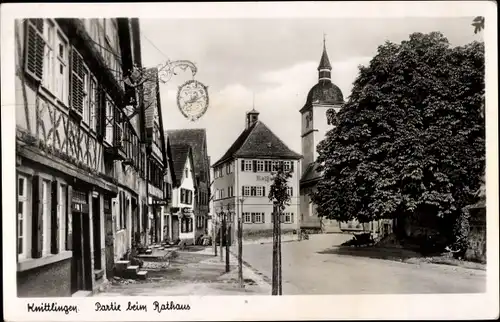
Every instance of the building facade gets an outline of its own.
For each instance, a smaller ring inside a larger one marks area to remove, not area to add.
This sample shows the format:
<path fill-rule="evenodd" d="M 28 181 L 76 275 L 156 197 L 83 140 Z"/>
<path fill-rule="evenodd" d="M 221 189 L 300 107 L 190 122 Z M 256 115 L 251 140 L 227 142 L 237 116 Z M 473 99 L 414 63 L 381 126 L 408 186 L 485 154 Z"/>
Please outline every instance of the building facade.
<path fill-rule="evenodd" d="M 170 145 L 173 157 L 173 167 L 175 179 L 172 196 L 172 205 L 168 219 L 168 223 L 169 239 L 174 243 L 182 241 L 189 245 L 193 245 L 201 232 L 196 226 L 197 217 L 194 211 L 194 202 L 197 191 L 195 176 L 193 154 L 189 145 Z"/>
<path fill-rule="evenodd" d="M 197 237 L 201 235 L 205 235 L 209 233 L 208 226 L 210 215 L 209 198 L 210 200 L 210 182 L 211 178 L 210 173 L 210 162 L 207 150 L 207 137 L 205 129 L 180 129 L 176 130 L 171 130 L 167 131 L 168 137 L 173 145 L 189 145 L 193 154 L 194 178 L 197 189 L 194 204 L 194 211 L 196 215 L 196 220 L 195 225 L 197 233 Z"/>
<path fill-rule="evenodd" d="M 16 81 L 17 233 L 17 278 L 18 296 L 67 296 L 91 292 L 107 281 L 115 260 L 130 243 L 130 216 L 137 210 L 145 159 L 144 149 L 140 143 L 140 118 L 132 119 L 127 117 L 127 109 L 134 110 L 139 108 L 136 91 L 123 85 L 123 75 L 132 65 L 135 53 L 140 52 L 140 42 L 137 29 L 139 22 L 126 19 L 27 19 L 16 22 Z"/>
<path fill-rule="evenodd" d="M 300 220 L 298 216 L 300 210 L 299 201 L 299 187 L 301 156 L 288 148 L 265 124 L 258 119 L 259 113 L 254 109 L 246 114 L 246 128 L 222 157 L 213 164 L 214 180 L 212 187 L 214 214 L 231 213 L 233 223 L 240 217 L 243 223 L 243 236 L 265 232 L 272 233 L 272 223 L 273 203 L 269 200 L 268 196 L 272 182 L 272 173 L 282 164 L 286 171 L 290 171 L 292 175 L 288 182 L 289 188 L 290 204 L 284 209 L 282 231 L 298 230 Z M 236 230 L 231 228 L 230 235 L 234 238 Z M 237 226 L 229 224 L 232 228 Z"/>
<path fill-rule="evenodd" d="M 164 215 L 168 213 L 169 209 L 172 192 L 172 176 L 169 174 L 167 152 L 165 141 L 159 86 L 158 68 L 152 68 L 145 71 L 148 80 L 143 84 L 145 100 L 144 99 L 145 122 L 146 133 L 147 169 L 148 176 L 147 177 L 147 228 L 149 232 L 147 244 L 163 242 L 163 223 Z"/>

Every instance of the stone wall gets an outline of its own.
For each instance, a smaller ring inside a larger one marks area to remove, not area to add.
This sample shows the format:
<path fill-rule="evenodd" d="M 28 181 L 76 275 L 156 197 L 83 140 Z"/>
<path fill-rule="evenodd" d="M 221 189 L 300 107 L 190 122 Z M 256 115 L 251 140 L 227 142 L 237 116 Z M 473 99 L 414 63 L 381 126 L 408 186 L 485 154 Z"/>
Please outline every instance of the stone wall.
<path fill-rule="evenodd" d="M 71 258 L 51 264 L 38 267 L 27 271 L 17 272 L 17 289 L 18 297 L 66 297 L 71 296 Z"/>
<path fill-rule="evenodd" d="M 468 238 L 468 242 L 469 246 L 465 254 L 465 259 L 467 260 L 481 262 L 486 263 L 486 208 L 480 208 L 478 209 L 471 209 L 470 212 L 471 217 L 469 222 L 470 228 Z"/>

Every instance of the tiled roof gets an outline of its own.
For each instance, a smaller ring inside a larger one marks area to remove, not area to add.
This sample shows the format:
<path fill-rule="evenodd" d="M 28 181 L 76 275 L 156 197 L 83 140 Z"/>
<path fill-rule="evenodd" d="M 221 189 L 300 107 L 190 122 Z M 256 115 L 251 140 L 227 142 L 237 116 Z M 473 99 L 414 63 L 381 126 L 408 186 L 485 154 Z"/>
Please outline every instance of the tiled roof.
<path fill-rule="evenodd" d="M 302 156 L 288 148 L 285 143 L 278 138 L 263 122 L 258 121 L 246 129 L 245 129 L 227 151 L 213 166 L 214 167 L 233 157 L 248 158 L 290 159 L 300 159 Z"/>
<path fill-rule="evenodd" d="M 173 160 L 173 164 L 175 177 L 175 187 L 179 187 L 182 181 L 184 168 L 188 156 L 190 151 L 190 146 L 186 144 L 171 144 L 170 149 L 171 147 L 171 152 Z"/>
<path fill-rule="evenodd" d="M 318 181 L 321 177 L 321 172 L 317 172 L 318 166 L 319 165 L 315 162 L 311 162 L 307 167 L 302 175 L 301 179 L 300 180 L 300 185 L 313 184 Z"/>
<path fill-rule="evenodd" d="M 154 112 L 158 105 L 157 98 L 157 82 L 158 72 L 157 68 L 150 68 L 145 71 L 145 74 L 148 75 L 148 80 L 143 83 L 144 100 L 145 108 L 145 128 L 152 128 L 154 120 Z"/>
<path fill-rule="evenodd" d="M 195 175 L 199 176 L 201 171 L 205 171 L 208 175 L 209 171 L 208 155 L 207 157 L 206 152 L 206 142 L 207 142 L 205 129 L 180 129 L 176 130 L 170 130 L 166 132 L 173 145 L 178 144 L 185 144 L 190 146 L 193 154 L 194 170 Z"/>

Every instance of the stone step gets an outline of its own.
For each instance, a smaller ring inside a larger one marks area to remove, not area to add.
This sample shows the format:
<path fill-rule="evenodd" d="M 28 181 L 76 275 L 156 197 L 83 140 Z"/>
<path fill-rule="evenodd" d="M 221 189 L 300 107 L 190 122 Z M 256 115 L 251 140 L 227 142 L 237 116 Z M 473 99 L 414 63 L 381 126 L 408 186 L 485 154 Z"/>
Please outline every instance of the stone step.
<path fill-rule="evenodd" d="M 140 271 L 138 272 L 137 272 L 136 276 L 138 280 L 146 280 L 147 278 L 147 276 L 148 272 L 146 271 Z"/>
<path fill-rule="evenodd" d="M 139 266 L 137 265 L 131 265 L 129 266 L 128 266 L 126 270 L 128 274 L 129 273 L 137 273 L 139 270 Z"/>
<path fill-rule="evenodd" d="M 89 297 L 93 294 L 91 293 L 93 292 L 84 290 L 80 290 L 72 294 L 72 297 Z"/>
<path fill-rule="evenodd" d="M 116 262 L 115 263 L 115 270 L 119 272 L 124 271 L 125 271 L 130 264 L 130 261 L 128 260 L 120 260 Z"/>

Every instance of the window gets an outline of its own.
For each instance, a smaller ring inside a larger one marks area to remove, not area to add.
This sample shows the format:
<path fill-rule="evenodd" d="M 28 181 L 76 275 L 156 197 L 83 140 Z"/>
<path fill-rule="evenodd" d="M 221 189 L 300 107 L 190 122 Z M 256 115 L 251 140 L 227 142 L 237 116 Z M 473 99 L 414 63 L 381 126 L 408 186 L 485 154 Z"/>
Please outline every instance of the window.
<path fill-rule="evenodd" d="M 105 103 L 106 113 L 106 128 L 105 137 L 107 142 L 112 145 L 114 143 L 113 140 L 113 121 L 114 107 L 109 97 L 108 96 Z"/>
<path fill-rule="evenodd" d="M 90 91 L 89 98 L 90 120 L 90 129 L 95 132 L 97 128 L 98 106 L 98 93 L 97 82 L 93 77 L 90 81 Z"/>
<path fill-rule="evenodd" d="M 251 196 L 255 196 L 257 195 L 256 192 L 256 188 L 257 187 L 254 186 L 250 187 L 251 192 L 250 194 Z"/>
<path fill-rule="evenodd" d="M 68 43 L 65 36 L 54 21 L 49 19 L 28 19 L 27 24 L 25 67 L 26 72 L 37 80 L 41 81 L 42 86 L 52 93 L 57 99 L 65 104 L 68 104 Z"/>
<path fill-rule="evenodd" d="M 28 184 L 28 180 L 26 176 L 18 175 L 17 194 L 17 249 L 19 258 L 26 258 L 28 251 L 27 233 L 28 227 L 28 212 L 29 214 L 28 205 L 28 194 L 27 190 Z"/>
<path fill-rule="evenodd" d="M 250 186 L 243 186 L 243 196 L 250 196 Z"/>
<path fill-rule="evenodd" d="M 287 189 L 287 193 L 291 198 L 293 195 L 293 187 L 288 187 Z"/>
<path fill-rule="evenodd" d="M 255 213 L 255 223 L 262 223 L 262 220 L 263 214 L 259 213 Z"/>
<path fill-rule="evenodd" d="M 244 212 L 243 215 L 244 223 L 252 223 L 252 220 L 251 213 L 247 212 Z"/>
<path fill-rule="evenodd" d="M 272 161 L 272 171 L 278 171 L 280 163 L 280 161 Z"/>
<path fill-rule="evenodd" d="M 260 197 L 264 196 L 263 193 L 263 187 L 261 186 L 257 187 L 256 188 L 256 195 Z"/>
<path fill-rule="evenodd" d="M 230 174 L 231 172 L 231 165 L 232 164 L 228 163 L 226 165 L 226 174 Z"/>
<path fill-rule="evenodd" d="M 264 161 L 264 171 L 267 172 L 271 172 L 272 170 L 272 161 Z"/>
<path fill-rule="evenodd" d="M 193 218 L 189 217 L 183 217 L 181 220 L 181 233 L 189 233 L 193 231 Z"/>
<path fill-rule="evenodd" d="M 293 215 L 295 214 L 291 213 L 284 213 L 284 223 L 293 223 Z"/>
<path fill-rule="evenodd" d="M 221 189 L 221 198 L 225 198 L 224 191 L 224 189 Z"/>
<path fill-rule="evenodd" d="M 244 171 L 252 171 L 252 161 L 250 160 L 245 160 L 244 163 Z"/>
<path fill-rule="evenodd" d="M 233 186 L 229 186 L 231 187 L 228 187 L 228 197 L 233 197 L 234 195 L 234 190 Z"/>
<path fill-rule="evenodd" d="M 189 171 L 187 167 L 185 170 L 185 177 L 188 178 L 189 178 Z"/>
<path fill-rule="evenodd" d="M 43 179 L 42 188 L 42 207 L 43 215 L 42 213 L 43 227 L 43 239 L 42 254 L 45 255 L 49 254 L 51 249 L 50 248 L 51 230 L 50 205 L 49 200 L 50 202 L 50 182 Z"/>
<path fill-rule="evenodd" d="M 264 161 L 262 161 L 258 160 L 257 163 L 257 170 L 255 171 L 259 172 L 263 172 L 264 170 Z"/>
<path fill-rule="evenodd" d="M 291 162 L 289 161 L 284 161 L 283 166 L 284 171 L 290 171 L 291 169 Z"/>

